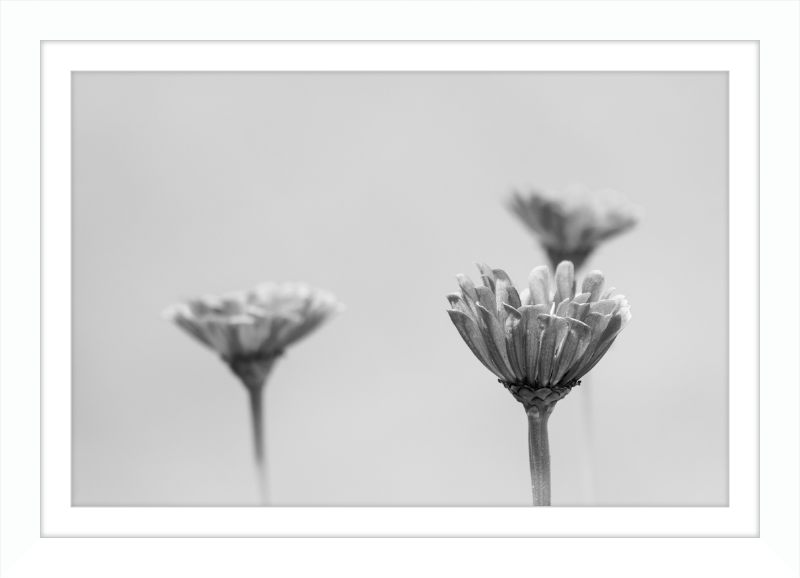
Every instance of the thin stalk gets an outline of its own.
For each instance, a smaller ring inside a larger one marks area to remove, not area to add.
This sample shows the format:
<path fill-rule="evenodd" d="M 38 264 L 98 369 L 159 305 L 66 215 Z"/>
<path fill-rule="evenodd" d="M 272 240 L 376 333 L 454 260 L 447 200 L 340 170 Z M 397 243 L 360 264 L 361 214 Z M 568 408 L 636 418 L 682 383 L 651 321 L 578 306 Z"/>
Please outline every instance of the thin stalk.
<path fill-rule="evenodd" d="M 239 378 L 248 391 L 253 430 L 255 457 L 259 475 L 259 486 L 262 505 L 270 505 L 269 492 L 268 473 L 264 434 L 263 399 L 267 378 L 274 364 L 280 353 L 265 357 L 238 357 L 226 360 L 230 368 Z"/>
<path fill-rule="evenodd" d="M 529 453 L 533 502 L 533 506 L 551 506 L 551 481 L 549 443 L 547 424 L 555 402 L 542 408 L 534 406 L 527 409 L 529 432 Z"/>
<path fill-rule="evenodd" d="M 255 457 L 259 473 L 259 486 L 262 505 L 269 505 L 270 501 L 269 494 L 268 472 L 266 452 L 264 448 L 265 444 L 263 421 L 263 409 L 262 405 L 264 385 L 257 387 L 248 387 L 249 399 L 253 429 Z"/>
<path fill-rule="evenodd" d="M 594 414 L 592 388 L 587 386 L 589 382 L 589 376 L 582 377 L 582 386 L 578 398 L 581 403 L 583 416 L 582 422 L 583 426 L 581 430 L 581 450 L 584 455 L 582 460 L 584 497 L 589 505 L 595 504 L 595 488 L 594 473 L 595 469 L 594 432 Z"/>

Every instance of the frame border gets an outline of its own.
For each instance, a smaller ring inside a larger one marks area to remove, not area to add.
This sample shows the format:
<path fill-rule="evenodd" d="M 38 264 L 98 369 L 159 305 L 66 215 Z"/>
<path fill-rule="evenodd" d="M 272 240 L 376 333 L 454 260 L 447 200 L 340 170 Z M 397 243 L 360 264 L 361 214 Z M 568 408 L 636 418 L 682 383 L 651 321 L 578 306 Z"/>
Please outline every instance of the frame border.
<path fill-rule="evenodd" d="M 0 484 L 2 576 L 233 575 L 332 575 L 365 576 L 391 575 L 516 576 L 536 571 L 555 575 L 678 576 L 800 576 L 800 519 L 798 445 L 798 329 L 798 227 L 799 88 L 798 1 L 761 1 L 661 2 L 432 2 L 422 3 L 302 2 L 3 2 L 0 102 L 2 175 L 0 263 L 2 267 L 2 362 L 0 366 L 2 423 Z M 38 248 L 38 139 L 30 127 L 39 127 L 39 52 L 41 40 L 202 40 L 256 39 L 327 40 L 748 40 L 760 43 L 761 101 L 761 281 L 765 288 L 783 287 L 789 295 L 776 315 L 762 300 L 760 377 L 766 392 L 780 386 L 780 396 L 761 397 L 761 434 L 760 533 L 758 538 L 588 539 L 353 539 L 41 538 L 38 483 L 31 485 L 30 472 L 38 473 L 39 462 L 25 445 L 38 442 L 38 406 L 15 405 L 12 393 L 22 388 L 35 389 L 39 333 L 36 314 L 40 276 L 35 255 Z"/>

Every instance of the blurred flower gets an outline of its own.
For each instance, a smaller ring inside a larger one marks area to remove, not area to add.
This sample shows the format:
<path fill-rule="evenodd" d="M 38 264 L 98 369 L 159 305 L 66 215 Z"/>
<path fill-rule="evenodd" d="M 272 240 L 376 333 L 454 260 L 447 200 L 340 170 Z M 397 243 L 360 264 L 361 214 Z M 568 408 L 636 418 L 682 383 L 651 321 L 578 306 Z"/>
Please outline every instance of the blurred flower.
<path fill-rule="evenodd" d="M 248 387 L 260 386 L 258 368 L 269 366 L 290 345 L 309 334 L 333 314 L 340 311 L 342 307 L 330 293 L 310 287 L 302 283 L 288 283 L 284 284 L 264 283 L 251 290 L 230 293 L 222 296 L 206 296 L 173 306 L 167 309 L 164 315 L 201 342 L 218 353 L 245 382 Z"/>
<path fill-rule="evenodd" d="M 643 210 L 629 202 L 621 193 L 609 189 L 592 191 L 581 185 L 572 185 L 559 193 L 534 190 L 525 195 L 515 191 L 510 203 L 510 208 L 538 238 L 547 253 L 553 268 L 563 260 L 570 260 L 578 270 L 595 248 L 603 241 L 627 231 L 634 227 L 643 218 Z"/>
<path fill-rule="evenodd" d="M 264 283 L 251 290 L 230 293 L 222 296 L 205 296 L 169 307 L 164 313 L 165 317 L 174 322 L 192 336 L 219 354 L 246 387 L 249 392 L 254 432 L 256 457 L 262 476 L 262 498 L 267 501 L 266 465 L 263 445 L 262 406 L 262 391 L 274 363 L 287 347 L 306 336 L 334 314 L 343 308 L 331 294 L 302 283 Z"/>
<path fill-rule="evenodd" d="M 448 311 L 452 321 L 473 353 L 523 405 L 529 418 L 529 441 L 531 445 L 531 469 L 535 505 L 550 505 L 549 454 L 546 423 L 557 401 L 566 396 L 599 361 L 631 318 L 630 307 L 623 295 L 611 296 L 615 288 L 604 290 L 604 277 L 601 271 L 593 271 L 584 278 L 581 293 L 577 295 L 573 263 L 564 260 L 558 266 L 552 286 L 547 266 L 536 267 L 530 274 L 527 287 L 520 294 L 504 271 L 478 263 L 484 286 L 477 286 L 465 275 L 457 275 L 461 291 L 447 296 L 452 309 Z"/>

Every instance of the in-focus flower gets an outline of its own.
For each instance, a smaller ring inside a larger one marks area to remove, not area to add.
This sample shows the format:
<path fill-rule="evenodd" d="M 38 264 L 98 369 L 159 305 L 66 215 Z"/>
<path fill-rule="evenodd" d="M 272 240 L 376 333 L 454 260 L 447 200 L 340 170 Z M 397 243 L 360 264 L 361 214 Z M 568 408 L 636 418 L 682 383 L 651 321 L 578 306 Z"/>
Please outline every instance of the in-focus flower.
<path fill-rule="evenodd" d="M 563 260 L 570 260 L 578 270 L 587 258 L 602 241 L 609 239 L 633 228 L 643 217 L 643 209 L 630 203 L 621 193 L 609 189 L 592 191 L 581 185 L 572 185 L 559 192 L 533 190 L 525 195 L 515 191 L 510 202 L 510 208 L 537 237 L 547 253 L 553 268 Z"/>
<path fill-rule="evenodd" d="M 465 275 L 457 275 L 461 291 L 447 296 L 452 308 L 448 312 L 452 321 L 473 353 L 523 405 L 529 418 L 532 479 L 535 505 L 550 505 L 549 458 L 546 423 L 556 403 L 568 394 L 599 361 L 631 318 L 630 308 L 624 295 L 611 296 L 615 288 L 605 289 L 603 272 L 593 271 L 586 276 L 581 287 L 581 292 L 577 295 L 573 264 L 567 260 L 558 264 L 553 284 L 547 266 L 536 267 L 530 274 L 527 287 L 519 293 L 505 271 L 478 264 L 484 284 L 478 287 Z"/>
<path fill-rule="evenodd" d="M 343 308 L 333 295 L 325 291 L 313 288 L 303 283 L 263 283 L 251 290 L 234 292 L 220 296 L 205 296 L 169 307 L 163 314 L 196 339 L 216 352 L 239 378 L 248 390 L 253 421 L 256 457 L 262 476 L 262 498 L 267 502 L 266 465 L 263 444 L 262 409 L 262 391 L 273 365 L 289 346 L 306 336 Z"/>

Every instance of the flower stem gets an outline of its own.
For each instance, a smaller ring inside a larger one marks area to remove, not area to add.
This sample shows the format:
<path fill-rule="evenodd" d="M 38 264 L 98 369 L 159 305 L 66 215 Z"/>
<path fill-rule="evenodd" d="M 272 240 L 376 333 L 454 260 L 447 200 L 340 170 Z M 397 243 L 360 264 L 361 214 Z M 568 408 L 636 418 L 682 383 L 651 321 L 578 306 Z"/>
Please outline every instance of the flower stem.
<path fill-rule="evenodd" d="M 533 502 L 533 506 L 551 506 L 551 482 L 549 444 L 547 424 L 556 402 L 554 402 L 545 406 L 532 405 L 526 409 L 529 428 L 529 453 Z"/>
<path fill-rule="evenodd" d="M 262 505 L 269 505 L 269 490 L 267 460 L 265 447 L 263 417 L 263 397 L 267 379 L 276 360 L 280 354 L 262 357 L 239 357 L 226 360 L 230 368 L 239 378 L 248 391 L 253 429 L 255 456 L 259 474 L 259 483 Z"/>
<path fill-rule="evenodd" d="M 262 405 L 264 386 L 257 387 L 248 387 L 249 398 L 253 428 L 255 457 L 259 472 L 259 485 L 262 505 L 269 505 L 269 494 L 268 473 L 266 453 L 264 447 L 263 409 Z"/>
<path fill-rule="evenodd" d="M 594 505 L 595 499 L 595 484 L 594 480 L 595 462 L 595 452 L 593 440 L 595 439 L 594 422 L 593 396 L 591 387 L 587 387 L 590 376 L 587 375 L 582 378 L 582 386 L 578 399 L 582 406 L 582 411 L 581 450 L 585 457 L 581 460 L 583 471 L 583 475 L 584 497 L 588 505 Z"/>

